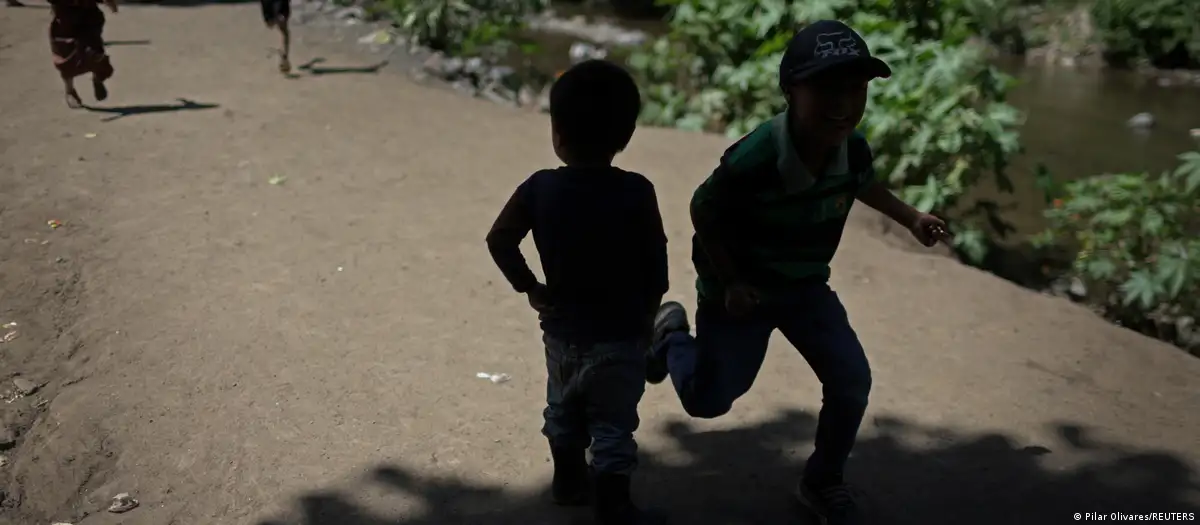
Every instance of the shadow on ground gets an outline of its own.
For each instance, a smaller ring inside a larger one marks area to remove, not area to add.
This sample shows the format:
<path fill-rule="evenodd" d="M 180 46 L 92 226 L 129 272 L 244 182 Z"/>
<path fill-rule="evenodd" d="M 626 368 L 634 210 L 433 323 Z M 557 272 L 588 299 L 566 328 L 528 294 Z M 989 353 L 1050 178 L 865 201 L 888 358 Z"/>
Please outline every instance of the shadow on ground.
<path fill-rule="evenodd" d="M 213 109 L 220 106 L 216 104 L 201 103 L 186 99 L 180 98 L 174 104 L 156 104 L 113 107 L 99 107 L 87 105 L 82 107 L 90 112 L 111 114 L 111 116 L 101 119 L 104 123 L 126 117 L 140 115 Z"/>
<path fill-rule="evenodd" d="M 151 40 L 117 40 L 109 41 L 105 40 L 104 45 L 109 47 L 122 46 L 145 46 L 151 44 Z"/>
<path fill-rule="evenodd" d="M 388 65 L 388 60 L 383 60 L 374 64 L 363 66 L 345 66 L 337 67 L 325 66 L 319 65 L 326 62 L 326 58 L 318 57 L 298 66 L 297 69 L 306 73 L 312 76 L 318 76 L 336 74 L 375 74 Z M 298 75 L 292 75 L 293 78 L 298 78 Z"/>
<path fill-rule="evenodd" d="M 976 525 L 1060 524 L 1073 522 L 1075 512 L 1199 512 L 1200 487 L 1190 467 L 1170 453 L 1138 450 L 1094 439 L 1085 428 L 1064 423 L 1053 427 L 1059 437 L 1054 443 L 1019 443 L 1001 434 L 974 435 L 886 418 L 875 418 L 873 436 L 859 441 L 849 474 L 867 496 L 871 524 Z M 661 429 L 689 460 L 671 465 L 646 455 L 637 480 L 637 497 L 669 512 L 674 525 L 775 525 L 816 523 L 798 509 L 789 495 L 813 437 L 815 418 L 804 412 L 789 412 L 758 426 L 697 433 L 685 422 L 671 422 Z M 590 523 L 587 512 L 558 509 L 546 503 L 546 495 L 514 494 L 498 486 L 475 485 L 461 480 L 423 476 L 388 464 L 344 488 L 301 495 L 293 517 L 262 522 L 258 525 L 537 525 Z M 352 496 L 380 492 L 405 500 L 416 515 L 381 515 L 353 503 Z M 1076 466 L 1060 469 L 1043 466 L 1050 461 Z"/>

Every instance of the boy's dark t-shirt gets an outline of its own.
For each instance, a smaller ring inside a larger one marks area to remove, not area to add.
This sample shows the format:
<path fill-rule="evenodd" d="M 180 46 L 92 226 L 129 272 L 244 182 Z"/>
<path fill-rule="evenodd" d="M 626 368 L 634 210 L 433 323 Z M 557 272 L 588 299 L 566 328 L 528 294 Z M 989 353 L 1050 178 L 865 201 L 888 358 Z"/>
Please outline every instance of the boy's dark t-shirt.
<path fill-rule="evenodd" d="M 561 167 L 536 172 L 517 188 L 512 204 L 514 226 L 505 233 L 517 237 L 517 243 L 531 229 L 544 271 L 551 310 L 540 316 L 542 329 L 549 335 L 570 341 L 601 342 L 649 337 L 654 313 L 662 296 L 668 288 L 666 240 L 653 184 L 642 175 L 612 167 Z M 525 292 L 537 282 L 518 250 L 509 251 L 493 249 L 493 257 L 517 292 Z"/>

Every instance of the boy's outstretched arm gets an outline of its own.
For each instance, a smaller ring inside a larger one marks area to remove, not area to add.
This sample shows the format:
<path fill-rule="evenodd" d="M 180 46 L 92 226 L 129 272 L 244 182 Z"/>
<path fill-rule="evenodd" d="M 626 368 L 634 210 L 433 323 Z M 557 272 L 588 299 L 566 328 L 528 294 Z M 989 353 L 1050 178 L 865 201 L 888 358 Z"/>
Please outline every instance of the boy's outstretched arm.
<path fill-rule="evenodd" d="M 857 197 L 859 201 L 884 214 L 899 224 L 909 229 L 916 239 L 926 246 L 932 246 L 938 242 L 949 244 L 953 240 L 953 236 L 948 232 L 946 225 L 940 218 L 920 211 L 899 199 L 882 183 L 875 181 L 870 181 L 861 191 Z"/>
<path fill-rule="evenodd" d="M 499 214 L 486 238 L 489 250 L 495 262 L 510 284 L 519 293 L 529 293 L 539 285 L 537 278 L 529 267 L 520 250 L 520 244 L 532 227 L 532 216 L 525 200 L 526 186 L 522 185 L 514 193 Z"/>

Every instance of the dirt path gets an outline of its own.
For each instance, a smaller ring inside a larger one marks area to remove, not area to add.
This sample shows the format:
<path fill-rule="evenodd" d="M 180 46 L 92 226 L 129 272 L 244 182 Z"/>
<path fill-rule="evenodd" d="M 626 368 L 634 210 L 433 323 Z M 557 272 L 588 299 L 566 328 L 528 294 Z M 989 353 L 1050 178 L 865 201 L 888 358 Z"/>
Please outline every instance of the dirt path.
<path fill-rule="evenodd" d="M 69 112 L 63 105 L 45 41 L 46 9 L 0 9 L 0 323 L 19 322 L 20 339 L 0 345 L 0 391 L 17 375 L 45 384 L 38 393 L 0 406 L 1 423 L 18 438 L 0 474 L 0 522 L 31 525 L 66 519 L 88 525 L 237 524 L 382 525 L 586 523 L 581 516 L 551 512 L 539 498 L 550 471 L 539 428 L 544 376 L 535 317 L 500 279 L 481 242 L 487 226 L 512 188 L 532 170 L 553 163 L 545 118 L 413 84 L 399 75 L 325 75 L 286 80 L 275 74 L 255 4 L 192 7 L 129 7 L 110 19 L 108 38 L 149 43 L 112 47 L 118 72 L 107 107 L 143 106 L 142 113 Z M 1035 294 L 877 234 L 877 217 L 860 212 L 837 259 L 834 279 L 870 352 L 876 375 L 873 404 L 851 467 L 883 523 L 1068 523 L 1073 512 L 1195 512 L 1200 506 L 1200 359 L 1114 327 L 1065 302 Z M 641 494 L 675 513 L 678 523 L 726 525 L 800 523 L 785 495 L 810 444 L 820 387 L 780 337 L 757 386 L 726 419 L 689 422 L 667 388 L 652 388 L 643 405 Z M 672 244 L 672 297 L 692 302 L 686 200 L 726 143 L 721 138 L 642 129 L 622 163 L 650 175 L 658 187 Z M 322 55 L 332 67 L 365 61 L 300 40 L 295 62 Z M 119 517 L 101 511 L 115 492 L 133 492 L 143 506 Z M 474 377 L 478 371 L 511 373 L 513 381 L 498 385 Z M 167 112 L 160 109 L 188 99 L 193 110 Z"/>

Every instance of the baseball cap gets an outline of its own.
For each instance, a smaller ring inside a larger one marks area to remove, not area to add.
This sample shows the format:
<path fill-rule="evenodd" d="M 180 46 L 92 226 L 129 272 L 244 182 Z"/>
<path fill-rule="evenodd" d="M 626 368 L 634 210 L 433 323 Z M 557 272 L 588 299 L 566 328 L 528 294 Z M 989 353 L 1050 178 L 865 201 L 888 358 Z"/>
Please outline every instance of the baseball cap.
<path fill-rule="evenodd" d="M 863 71 L 873 78 L 889 78 L 892 73 L 890 67 L 883 61 L 871 55 L 867 44 L 860 35 L 844 23 L 834 20 L 820 20 L 808 25 L 795 34 L 788 44 L 780 65 L 780 85 L 785 86 L 793 82 L 804 80 L 835 67 L 853 64 L 860 64 Z"/>

